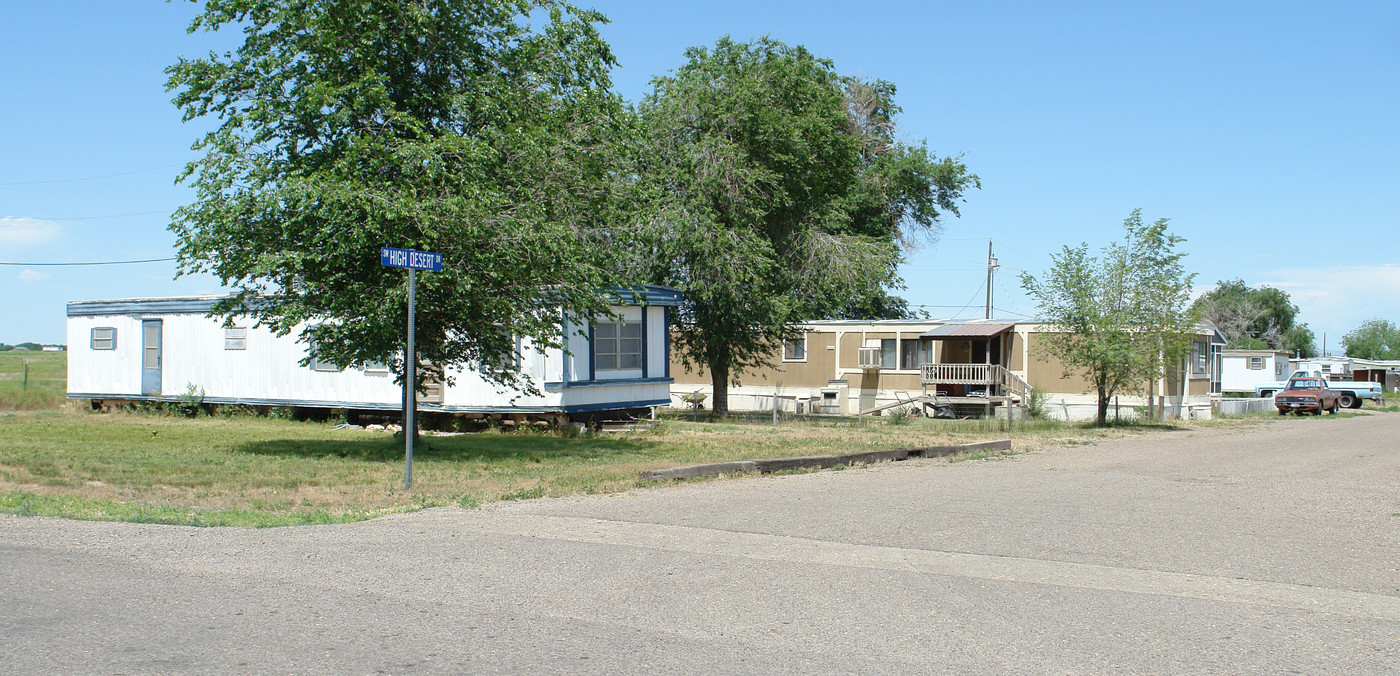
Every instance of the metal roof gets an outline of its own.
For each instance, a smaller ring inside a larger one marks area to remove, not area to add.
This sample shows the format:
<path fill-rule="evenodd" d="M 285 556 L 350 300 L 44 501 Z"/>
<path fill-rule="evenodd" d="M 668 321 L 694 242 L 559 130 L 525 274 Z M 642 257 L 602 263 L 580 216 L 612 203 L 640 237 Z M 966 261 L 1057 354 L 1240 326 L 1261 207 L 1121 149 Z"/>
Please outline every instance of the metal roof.
<path fill-rule="evenodd" d="M 1007 322 L 985 322 L 951 323 L 932 329 L 924 333 L 922 337 L 938 339 L 959 338 L 990 338 L 1013 328 L 1016 324 Z"/>

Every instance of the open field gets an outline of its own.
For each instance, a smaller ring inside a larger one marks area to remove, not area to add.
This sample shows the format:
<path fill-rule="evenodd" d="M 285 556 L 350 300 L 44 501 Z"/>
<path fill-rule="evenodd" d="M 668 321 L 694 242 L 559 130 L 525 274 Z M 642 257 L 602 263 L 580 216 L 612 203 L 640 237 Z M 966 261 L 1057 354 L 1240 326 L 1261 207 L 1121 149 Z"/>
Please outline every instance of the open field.
<path fill-rule="evenodd" d="M 33 410 L 59 407 L 65 400 L 67 352 L 0 351 L 0 410 Z"/>
<path fill-rule="evenodd" d="M 107 414 L 55 410 L 0 413 L 0 512 L 162 523 L 265 526 L 350 521 L 431 506 L 470 506 L 502 500 L 614 492 L 635 487 L 640 470 L 687 464 L 946 444 L 1007 437 L 988 421 L 912 420 L 899 425 L 874 420 L 859 428 L 848 422 L 797 422 L 774 426 L 754 421 L 694 422 L 684 419 L 665 419 L 650 431 L 571 436 L 551 431 L 489 432 L 424 437 L 415 450 L 413 492 L 404 493 L 402 439 L 388 433 L 334 428 L 334 424 L 247 417 L 221 419 L 121 413 Z M 1046 421 L 1021 422 L 1012 436 L 1017 450 L 1137 434 L 1166 425 L 1093 429 Z"/>

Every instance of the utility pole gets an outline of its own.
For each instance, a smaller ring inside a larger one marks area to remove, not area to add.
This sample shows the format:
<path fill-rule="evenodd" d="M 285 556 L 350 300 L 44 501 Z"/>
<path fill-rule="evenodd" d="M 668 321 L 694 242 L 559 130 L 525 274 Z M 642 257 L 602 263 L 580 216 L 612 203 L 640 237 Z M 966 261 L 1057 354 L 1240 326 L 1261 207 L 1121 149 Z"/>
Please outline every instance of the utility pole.
<path fill-rule="evenodd" d="M 988 244 L 987 279 L 986 283 L 987 291 L 985 308 L 985 319 L 991 319 L 993 315 L 993 297 L 994 269 L 999 267 L 996 257 L 993 254 L 992 241 L 989 237 Z"/>

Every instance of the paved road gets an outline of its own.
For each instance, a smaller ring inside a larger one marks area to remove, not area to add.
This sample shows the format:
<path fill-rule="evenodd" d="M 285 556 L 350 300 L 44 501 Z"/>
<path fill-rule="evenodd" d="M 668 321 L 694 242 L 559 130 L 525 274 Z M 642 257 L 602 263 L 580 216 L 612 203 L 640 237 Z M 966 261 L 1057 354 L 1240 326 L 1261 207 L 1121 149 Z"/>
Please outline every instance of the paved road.
<path fill-rule="evenodd" d="M 1400 414 L 1357 418 L 1288 420 L 1251 429 L 1177 432 L 959 464 L 920 460 L 844 471 L 715 482 L 604 497 L 514 503 L 476 511 L 441 509 L 348 525 L 257 530 L 188 528 L 0 517 L 0 673 L 1064 673 L 1398 673 L 1400 660 Z"/>

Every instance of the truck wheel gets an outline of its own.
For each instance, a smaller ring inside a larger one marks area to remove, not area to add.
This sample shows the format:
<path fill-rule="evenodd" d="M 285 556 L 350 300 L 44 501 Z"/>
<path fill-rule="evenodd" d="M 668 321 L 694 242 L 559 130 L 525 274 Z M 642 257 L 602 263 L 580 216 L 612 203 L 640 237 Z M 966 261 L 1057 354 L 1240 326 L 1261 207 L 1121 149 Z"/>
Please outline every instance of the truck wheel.
<path fill-rule="evenodd" d="M 1281 416 L 1287 415 L 1288 411 L 1289 410 L 1280 408 L 1279 410 L 1278 408 L 1278 414 Z"/>
<path fill-rule="evenodd" d="M 1273 396 L 1274 392 L 1271 390 L 1261 390 L 1258 396 L 1261 398 L 1269 398 Z"/>
<path fill-rule="evenodd" d="M 1347 408 L 1357 408 L 1359 400 L 1351 394 L 1345 393 L 1340 396 L 1340 405 Z"/>
<path fill-rule="evenodd" d="M 1339 400 L 1334 400 L 1333 404 L 1330 409 L 1330 413 L 1334 415 L 1339 412 L 1340 404 Z"/>

